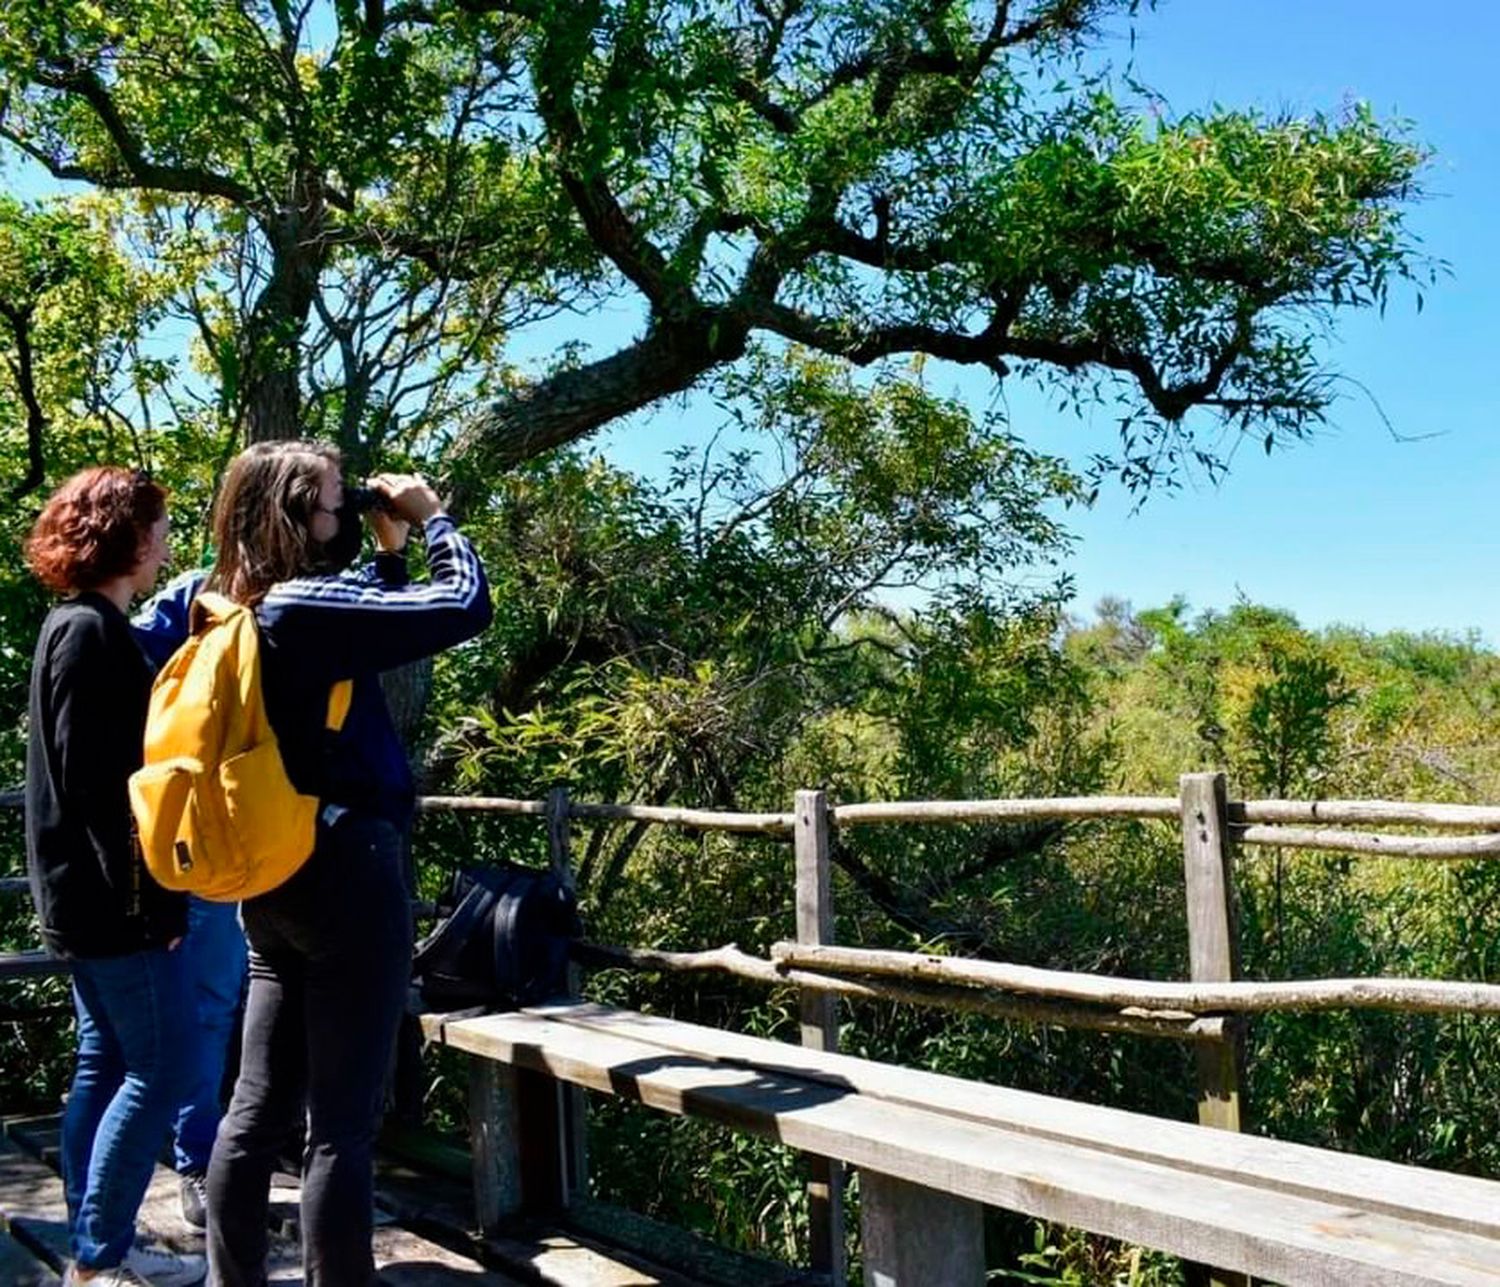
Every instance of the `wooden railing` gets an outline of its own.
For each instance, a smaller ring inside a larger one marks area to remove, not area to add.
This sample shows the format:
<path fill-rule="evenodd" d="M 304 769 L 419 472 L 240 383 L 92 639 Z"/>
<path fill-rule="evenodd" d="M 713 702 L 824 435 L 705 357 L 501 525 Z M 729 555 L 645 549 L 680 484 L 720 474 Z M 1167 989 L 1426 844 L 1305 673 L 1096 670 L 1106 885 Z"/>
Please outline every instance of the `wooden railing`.
<path fill-rule="evenodd" d="M 798 791 L 793 811 L 749 813 L 575 802 L 558 790 L 546 801 L 492 798 L 429 797 L 423 810 L 548 817 L 553 865 L 566 872 L 569 824 L 622 821 L 789 837 L 795 853 L 796 942 L 776 945 L 769 958 L 753 957 L 730 943 L 696 953 L 582 943 L 576 955 L 585 963 L 653 970 L 716 970 L 767 983 L 799 986 L 803 1045 L 822 1051 L 836 1048 L 838 997 L 888 1000 L 984 1012 L 1011 1019 L 1178 1039 L 1192 1043 L 1196 1055 L 1198 1118 L 1205 1125 L 1238 1131 L 1242 1124 L 1243 1015 L 1271 1011 L 1356 1008 L 1449 1013 L 1500 1013 L 1500 986 L 1440 980 L 1356 979 L 1258 983 L 1239 980 L 1233 861 L 1240 848 L 1277 847 L 1428 861 L 1451 861 L 1500 855 L 1500 807 L 1377 801 L 1228 801 L 1223 774 L 1188 774 L 1175 797 L 1105 797 L 831 804 L 821 791 Z M 1155 820 L 1178 823 L 1183 845 L 1189 982 L 1181 983 L 1105 978 L 1003 964 L 841 949 L 833 943 L 832 838 L 838 829 L 887 824 L 964 824 L 1097 819 Z M 840 1177 L 834 1166 L 817 1167 L 810 1187 L 813 1266 L 841 1276 Z M 1385 826 L 1476 833 L 1436 836 L 1383 833 Z M 1219 1275 L 1215 1282 L 1244 1281 L 1236 1275 Z"/>
<path fill-rule="evenodd" d="M 480 813 L 545 821 L 552 865 L 571 883 L 571 826 L 620 821 L 782 837 L 793 842 L 796 938 L 757 958 L 728 943 L 697 952 L 668 952 L 624 945 L 580 944 L 575 955 L 585 964 L 672 971 L 718 970 L 767 984 L 799 987 L 802 1041 L 811 1050 L 835 1050 L 839 997 L 889 1000 L 993 1014 L 1004 1018 L 1188 1041 L 1196 1053 L 1198 1116 L 1202 1124 L 1238 1131 L 1242 1122 L 1243 1015 L 1271 1011 L 1357 1008 L 1448 1013 L 1500 1013 L 1500 986 L 1447 980 L 1378 979 L 1248 982 L 1239 979 L 1233 865 L 1237 851 L 1270 847 L 1427 861 L 1450 861 L 1500 856 L 1500 807 L 1377 801 L 1229 801 L 1222 774 L 1186 774 L 1178 795 L 834 804 L 820 791 L 798 791 L 790 812 L 737 812 L 573 801 L 561 787 L 542 800 L 469 797 L 424 797 L 422 812 Z M 971 824 L 1102 819 L 1152 820 L 1176 823 L 1182 834 L 1188 958 L 1186 983 L 1109 978 L 1013 965 L 841 948 L 833 942 L 833 838 L 839 829 L 892 824 Z M 841 1177 L 837 1165 L 816 1165 L 810 1189 L 813 1266 L 841 1277 Z M 1378 830 L 1393 827 L 1462 834 L 1414 835 Z M 0 892 L 24 889 L 24 880 L 4 878 Z M 19 792 L 0 793 L 0 806 L 20 804 Z"/>

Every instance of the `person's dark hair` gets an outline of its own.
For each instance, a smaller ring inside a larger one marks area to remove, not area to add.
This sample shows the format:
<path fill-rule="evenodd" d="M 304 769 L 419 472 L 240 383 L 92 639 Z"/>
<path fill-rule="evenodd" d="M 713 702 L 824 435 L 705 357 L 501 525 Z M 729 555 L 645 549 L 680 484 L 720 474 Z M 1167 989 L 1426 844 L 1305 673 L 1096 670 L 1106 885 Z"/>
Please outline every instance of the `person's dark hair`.
<path fill-rule="evenodd" d="M 164 514 L 167 492 L 142 471 L 107 465 L 91 467 L 71 476 L 49 497 L 24 543 L 24 560 L 35 576 L 49 589 L 64 594 L 95 589 L 137 569 L 152 528 Z"/>
<path fill-rule="evenodd" d="M 318 547 L 309 526 L 318 506 L 321 486 L 327 467 L 340 465 L 339 451 L 330 444 L 295 440 L 256 443 L 233 460 L 223 480 L 213 513 L 212 528 L 216 562 L 206 585 L 240 604 L 255 604 L 278 582 L 318 570 Z"/>

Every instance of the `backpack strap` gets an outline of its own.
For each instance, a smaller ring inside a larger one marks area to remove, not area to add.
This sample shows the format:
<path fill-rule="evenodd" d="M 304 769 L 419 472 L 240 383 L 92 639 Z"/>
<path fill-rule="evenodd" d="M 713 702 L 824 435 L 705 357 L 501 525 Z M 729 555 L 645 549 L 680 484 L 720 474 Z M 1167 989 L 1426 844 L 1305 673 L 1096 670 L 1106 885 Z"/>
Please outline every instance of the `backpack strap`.
<path fill-rule="evenodd" d="M 196 635 L 215 625 L 220 624 L 236 613 L 246 609 L 223 595 L 213 591 L 204 590 L 195 595 L 189 607 L 188 625 L 191 634 Z"/>
<path fill-rule="evenodd" d="M 191 602 L 189 623 L 191 632 L 197 634 L 228 619 L 236 613 L 252 611 L 217 592 L 204 590 L 198 593 Z M 342 680 L 335 683 L 330 690 L 325 721 L 325 730 L 336 733 L 342 729 L 352 704 L 353 685 L 351 680 Z"/>
<path fill-rule="evenodd" d="M 336 733 L 341 730 L 347 718 L 352 702 L 353 682 L 347 679 L 336 682 L 330 690 L 325 725 L 327 731 Z"/>
<path fill-rule="evenodd" d="M 416 946 L 413 957 L 413 974 L 422 978 L 435 973 L 454 972 L 458 967 L 458 958 L 464 946 L 483 920 L 490 915 L 495 899 L 495 892 L 482 882 L 474 881 L 468 888 L 450 914 L 442 920 L 434 930 Z"/>

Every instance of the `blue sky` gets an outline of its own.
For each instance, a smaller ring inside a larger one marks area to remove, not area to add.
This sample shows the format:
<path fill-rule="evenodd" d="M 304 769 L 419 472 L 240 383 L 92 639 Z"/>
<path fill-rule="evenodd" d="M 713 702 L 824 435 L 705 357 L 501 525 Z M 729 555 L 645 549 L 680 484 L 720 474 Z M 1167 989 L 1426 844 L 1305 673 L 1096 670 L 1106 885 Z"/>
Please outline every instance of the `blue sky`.
<path fill-rule="evenodd" d="M 1195 608 L 1226 608 L 1241 596 L 1291 610 L 1311 627 L 1341 622 L 1378 630 L 1480 631 L 1489 645 L 1500 646 L 1500 597 L 1491 586 L 1500 551 L 1491 498 L 1500 474 L 1494 377 L 1500 320 L 1500 130 L 1484 97 L 1500 77 L 1500 6 L 1478 0 L 1447 0 L 1424 8 L 1387 0 L 1166 0 L 1137 20 L 1133 51 L 1124 19 L 1114 22 L 1109 57 L 1134 67 L 1176 113 L 1220 104 L 1296 111 L 1335 110 L 1352 99 L 1368 100 L 1381 115 L 1410 119 L 1415 136 L 1436 150 L 1426 183 L 1430 195 L 1410 212 L 1410 223 L 1432 255 L 1450 262 L 1453 274 L 1428 293 L 1420 316 L 1411 294 L 1396 294 L 1385 317 L 1354 313 L 1342 319 L 1327 357 L 1355 383 L 1325 431 L 1309 444 L 1267 456 L 1248 442 L 1221 486 L 1193 479 L 1181 491 L 1153 496 L 1139 512 L 1121 489 L 1105 490 L 1094 510 L 1065 516 L 1079 540 L 1067 566 L 1077 587 L 1075 611 L 1084 616 L 1102 595 L 1115 595 L 1147 608 L 1183 594 Z M 666 450 L 689 434 L 713 429 L 713 410 L 698 401 L 654 408 L 593 443 L 618 464 L 655 473 L 664 467 Z M 1109 414 L 1090 425 L 1058 415 L 1049 402 L 1014 381 L 1002 393 L 1013 429 L 1037 447 L 1078 459 L 1115 442 Z M 636 308 L 625 306 L 567 324 L 605 351 L 639 327 Z M 959 392 L 982 408 L 996 391 L 980 374 L 929 368 L 929 382 L 940 392 Z M 8 177 L 29 189 L 38 177 L 11 161 Z M 1404 440 L 1393 438 L 1372 398 Z"/>
<path fill-rule="evenodd" d="M 1412 120 L 1414 136 L 1435 149 L 1424 200 L 1409 215 L 1429 254 L 1449 262 L 1453 273 L 1428 292 L 1420 316 L 1412 293 L 1394 293 L 1387 315 L 1351 314 L 1341 319 L 1327 357 L 1355 384 L 1334 410 L 1329 427 L 1308 444 L 1267 456 L 1248 441 L 1222 485 L 1192 479 L 1180 492 L 1155 494 L 1139 512 L 1121 489 L 1105 490 L 1094 510 L 1067 514 L 1079 543 L 1066 565 L 1078 587 L 1073 610 L 1085 616 L 1103 594 L 1124 597 L 1142 609 L 1184 594 L 1195 608 L 1226 608 L 1242 597 L 1291 610 L 1310 627 L 1342 622 L 1375 630 L 1480 632 L 1491 646 L 1500 645 L 1500 537 L 1492 498 L 1500 473 L 1494 376 L 1500 328 L 1500 128 L 1479 93 L 1500 78 L 1500 5 L 1454 0 L 1424 8 L 1386 0 L 1168 0 L 1136 22 L 1135 70 L 1177 113 L 1221 104 L 1310 113 L 1365 99 L 1382 115 Z M 1036 446 L 1083 461 L 1091 449 L 1114 444 L 1109 415 L 1090 425 L 1058 415 L 1048 401 L 1014 382 L 1002 394 L 1013 428 Z M 598 442 L 619 464 L 650 469 L 696 414 L 659 407 Z M 949 389 L 928 370 L 931 384 L 984 406 L 995 394 L 978 374 L 954 372 Z M 1129 59 L 1127 22 L 1114 23 L 1114 60 Z M 1376 402 L 1404 441 L 1397 441 L 1376 409 Z"/>
<path fill-rule="evenodd" d="M 1420 316 L 1410 295 L 1394 299 L 1385 317 L 1353 314 L 1342 321 L 1329 355 L 1338 368 L 1365 386 L 1406 441 L 1395 440 L 1367 399 L 1355 392 L 1335 408 L 1332 427 L 1310 444 L 1268 457 L 1247 443 L 1226 482 L 1153 498 L 1138 514 L 1119 491 L 1103 495 L 1094 511 L 1071 519 L 1080 541 L 1071 565 L 1081 611 L 1108 592 L 1143 607 L 1182 593 L 1197 607 L 1226 607 L 1240 595 L 1293 610 L 1305 624 L 1350 623 L 1378 630 L 1480 630 L 1491 646 L 1500 644 L 1500 542 L 1494 497 L 1500 473 L 1496 380 L 1500 317 L 1500 132 L 1486 99 L 1500 73 L 1500 7 L 1468 0 L 1421 6 L 1382 0 L 1259 0 L 1255 3 L 1166 3 L 1140 20 L 1135 54 L 1139 71 L 1178 111 L 1213 102 L 1310 111 L 1357 98 L 1414 122 L 1414 133 L 1437 152 L 1426 180 L 1430 196 L 1410 213 L 1428 252 L 1451 263 L 1452 275 L 1428 293 Z M 1082 445 L 1086 436 L 1077 425 L 1037 440 Z M 1022 429 L 1023 401 L 1011 399 L 1017 427 Z"/>

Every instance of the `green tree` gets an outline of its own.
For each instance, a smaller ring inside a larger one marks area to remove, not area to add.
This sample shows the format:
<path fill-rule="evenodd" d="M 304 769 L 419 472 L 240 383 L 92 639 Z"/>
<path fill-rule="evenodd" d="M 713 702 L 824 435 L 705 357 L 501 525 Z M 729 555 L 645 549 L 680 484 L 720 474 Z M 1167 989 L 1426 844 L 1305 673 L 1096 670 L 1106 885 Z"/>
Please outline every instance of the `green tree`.
<path fill-rule="evenodd" d="M 1048 662 L 1052 608 L 1005 590 L 1003 574 L 1029 565 L 1040 571 L 1064 549 L 1064 535 L 1047 506 L 1074 496 L 1078 484 L 1056 461 L 1030 452 L 993 419 L 976 421 L 963 408 L 897 376 L 867 384 L 827 357 L 795 352 L 778 361 L 762 355 L 719 385 L 739 413 L 726 428 L 752 427 L 771 447 L 680 452 L 665 484 L 655 486 L 569 454 L 510 473 L 478 532 L 497 591 L 498 619 L 488 648 L 439 703 L 450 721 L 483 702 L 484 716 L 459 725 L 438 752 L 466 786 L 509 795 L 554 779 L 603 798 L 739 807 L 779 806 L 796 786 L 824 780 L 857 792 L 987 783 L 988 747 L 1024 743 L 1045 693 L 1062 691 Z M 645 829 L 624 827 L 618 841 L 597 830 L 580 872 L 606 902 Z M 913 590 L 927 594 L 922 610 L 895 611 L 883 596 Z"/>
<path fill-rule="evenodd" d="M 255 437 L 282 435 L 303 422 L 335 432 L 356 456 L 467 408 L 451 465 L 472 501 L 495 483 L 495 469 L 569 442 L 741 358 L 759 334 L 864 365 L 911 352 L 1060 383 L 1066 401 L 1125 396 L 1120 443 L 1100 459 L 1141 487 L 1195 458 L 1214 467 L 1216 435 L 1193 430 L 1195 407 L 1267 443 L 1304 434 L 1325 414 L 1332 391 L 1313 339 L 1329 310 L 1384 302 L 1390 282 L 1419 270 L 1400 218 L 1424 152 L 1364 109 L 1299 119 L 1230 110 L 1157 118 L 1082 60 L 1101 24 L 1137 0 L 1037 0 L 1034 4 L 839 0 L 738 5 L 667 0 L 189 1 L 11 0 L 0 15 L 0 137 L 58 177 L 148 195 L 160 245 L 207 236 L 218 270 L 188 304 L 235 418 Z M 508 341 L 537 321 L 608 299 L 628 300 L 640 318 L 639 336 L 612 352 L 577 354 L 524 379 L 507 365 Z"/>

